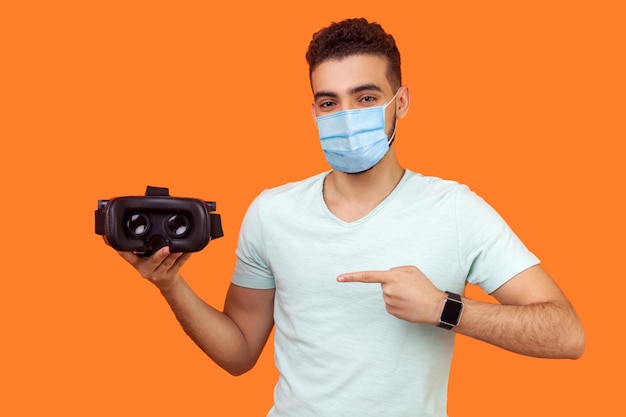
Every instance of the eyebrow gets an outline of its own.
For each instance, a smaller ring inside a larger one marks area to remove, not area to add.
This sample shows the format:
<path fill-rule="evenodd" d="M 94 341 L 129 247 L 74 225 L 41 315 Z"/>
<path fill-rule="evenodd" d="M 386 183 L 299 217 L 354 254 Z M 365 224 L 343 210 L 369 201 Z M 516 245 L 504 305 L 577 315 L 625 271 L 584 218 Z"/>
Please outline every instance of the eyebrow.
<path fill-rule="evenodd" d="M 382 89 L 376 84 L 365 84 L 353 88 L 350 90 L 350 94 L 356 94 L 360 92 L 370 90 L 377 91 L 383 93 Z M 326 91 L 319 91 L 314 95 L 314 99 L 316 100 L 322 97 L 338 98 L 338 94 L 334 92 Z"/>

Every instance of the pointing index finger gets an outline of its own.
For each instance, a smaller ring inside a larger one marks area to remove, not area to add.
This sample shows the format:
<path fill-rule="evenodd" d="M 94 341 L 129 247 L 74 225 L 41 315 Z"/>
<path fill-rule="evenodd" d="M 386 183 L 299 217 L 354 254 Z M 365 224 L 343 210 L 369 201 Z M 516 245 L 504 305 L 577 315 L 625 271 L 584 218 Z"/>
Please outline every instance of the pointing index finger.
<path fill-rule="evenodd" d="M 338 282 L 351 282 L 374 283 L 385 283 L 387 279 L 387 275 L 388 271 L 361 271 L 359 272 L 345 273 L 338 276 L 337 279 Z"/>

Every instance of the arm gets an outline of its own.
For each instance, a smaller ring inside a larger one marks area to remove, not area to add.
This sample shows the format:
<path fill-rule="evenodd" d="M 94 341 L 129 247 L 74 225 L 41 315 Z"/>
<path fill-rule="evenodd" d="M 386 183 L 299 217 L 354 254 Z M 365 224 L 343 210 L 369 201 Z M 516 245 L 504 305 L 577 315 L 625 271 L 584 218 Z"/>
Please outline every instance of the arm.
<path fill-rule="evenodd" d="M 585 339 L 583 328 L 574 310 L 563 294 L 551 278 L 540 266 L 536 265 L 518 274 L 492 294 L 501 304 L 486 303 L 463 298 L 465 306 L 459 325 L 455 327 L 454 331 L 523 355 L 551 358 L 579 358 L 584 351 Z M 339 275 L 338 280 L 342 282 L 359 282 L 380 283 L 388 312 L 399 318 L 417 323 L 438 324 L 442 306 L 447 294 L 435 287 L 429 279 L 415 266 L 396 267 L 388 271 L 366 271 Z"/>
<path fill-rule="evenodd" d="M 463 299 L 465 306 L 461 320 L 455 331 L 520 354 L 539 357 L 577 359 L 583 354 L 585 346 L 585 337 L 583 328 L 573 308 L 556 284 L 541 266 L 536 265 L 516 275 L 492 294 L 502 304 L 494 304 Z"/>
<path fill-rule="evenodd" d="M 186 333 L 214 362 L 233 375 L 240 375 L 251 369 L 258 359 L 273 327 L 273 308 L 274 290 L 258 290 L 231 285 L 228 291 L 223 312 L 217 310 L 206 303 L 195 293 L 179 274 L 179 270 L 191 254 L 169 253 L 169 248 L 165 247 L 146 259 L 140 258 L 130 252 L 120 252 L 121 256 L 137 269 L 143 277 L 155 284 L 167 302 Z"/>

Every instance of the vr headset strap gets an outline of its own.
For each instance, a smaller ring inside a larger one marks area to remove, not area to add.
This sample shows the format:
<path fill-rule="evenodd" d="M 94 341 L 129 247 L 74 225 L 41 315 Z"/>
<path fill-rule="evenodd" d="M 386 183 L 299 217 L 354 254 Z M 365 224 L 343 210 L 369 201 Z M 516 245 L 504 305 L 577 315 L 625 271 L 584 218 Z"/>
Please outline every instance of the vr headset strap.
<path fill-rule="evenodd" d="M 224 236 L 224 234 L 222 228 L 221 219 L 220 214 L 212 213 L 210 215 L 210 233 L 211 239 L 216 239 L 220 237 Z"/>
<path fill-rule="evenodd" d="M 105 212 L 104 209 L 107 200 L 99 200 L 98 205 L 99 209 L 95 210 L 95 233 L 99 235 L 104 235 Z"/>
<path fill-rule="evenodd" d="M 168 188 L 162 187 L 147 186 L 145 194 L 145 196 L 170 196 Z"/>

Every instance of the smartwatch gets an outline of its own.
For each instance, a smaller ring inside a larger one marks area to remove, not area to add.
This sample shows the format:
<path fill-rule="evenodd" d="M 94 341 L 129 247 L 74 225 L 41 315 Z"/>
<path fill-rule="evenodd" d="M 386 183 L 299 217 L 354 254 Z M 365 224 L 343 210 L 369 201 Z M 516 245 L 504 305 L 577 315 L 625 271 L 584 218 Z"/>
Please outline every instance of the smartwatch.
<path fill-rule="evenodd" d="M 451 329 L 460 323 L 461 316 L 463 311 L 464 305 L 459 294 L 451 293 L 453 292 L 446 291 L 447 297 L 443 304 L 442 312 L 441 312 L 439 320 L 439 324 L 436 326 L 446 329 Z"/>

